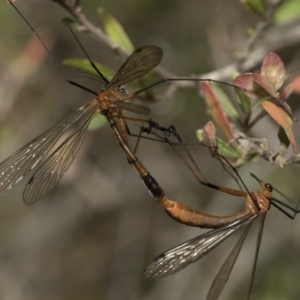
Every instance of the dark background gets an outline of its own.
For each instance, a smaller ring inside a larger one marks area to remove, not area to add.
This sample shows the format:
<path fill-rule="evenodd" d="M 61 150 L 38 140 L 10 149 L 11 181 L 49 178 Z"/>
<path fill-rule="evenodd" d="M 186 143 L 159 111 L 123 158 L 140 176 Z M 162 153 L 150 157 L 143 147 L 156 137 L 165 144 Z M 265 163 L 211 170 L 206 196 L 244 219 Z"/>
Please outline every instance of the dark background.
<path fill-rule="evenodd" d="M 143 279 L 143 271 L 148 262 L 162 252 L 204 232 L 200 229 L 181 225 L 169 218 L 150 196 L 118 146 L 109 128 L 105 126 L 99 130 L 89 132 L 78 156 L 57 187 L 34 206 L 28 208 L 22 201 L 22 193 L 26 180 L 3 196 L 0 205 L 0 298 L 17 300 L 54 299 L 103 299 L 107 300 L 122 299 L 204 299 L 216 273 L 239 236 L 235 235 L 203 259 L 177 274 L 161 280 L 150 281 Z M 161 65 L 178 76 L 206 73 L 230 64 L 247 39 L 247 29 L 258 22 L 259 18 L 245 9 L 236 1 L 118 1 L 83 1 L 82 6 L 85 13 L 93 22 L 98 23 L 96 8 L 101 5 L 120 21 L 136 47 L 153 44 L 163 48 L 164 55 Z M 50 58 L 46 56 L 40 63 L 36 57 L 45 53 L 38 43 L 28 52 L 24 51 L 27 43 L 36 41 L 34 36 L 10 5 L 3 1 L 0 5 L 0 158 L 4 159 L 20 147 L 66 117 L 93 97 L 89 94 L 67 84 Z M 253 299 L 296 299 L 300 296 L 299 284 L 300 266 L 299 220 L 291 221 L 273 208 L 267 218 L 253 292 Z M 168 197 L 209 213 L 227 215 L 243 209 L 243 201 L 200 186 L 182 163 L 166 145 L 142 140 L 138 155 L 163 187 Z M 196 141 L 195 130 L 204 126 L 210 118 L 206 113 L 206 108 L 196 89 L 187 89 L 151 106 L 151 117 L 165 127 L 173 123 L 186 141 Z M 59 14 L 48 1 L 17 1 L 16 4 L 32 25 L 48 40 L 53 39 L 52 54 L 59 62 L 66 58 L 84 56 L 68 30 L 61 22 Z M 257 189 L 257 184 L 248 174 L 252 172 L 295 200 L 299 199 L 299 171 L 297 166 L 281 169 L 263 161 L 242 166 L 240 174 L 251 191 Z M 254 224 L 221 299 L 243 299 L 247 292 L 253 258 L 257 228 Z M 216 184 L 236 188 L 235 184 L 203 148 L 193 146 L 191 150 L 206 178 Z M 121 64 L 109 48 L 82 34 L 77 35 L 92 58 L 116 70 Z M 253 137 L 266 137 L 275 150 L 279 150 L 276 140 L 277 128 L 272 121 L 265 118 L 252 132 Z M 69 76 L 76 76 L 76 70 L 66 69 Z M 35 58 L 28 64 L 28 56 L 33 50 Z M 165 90 L 162 86 L 154 90 L 159 94 Z"/>

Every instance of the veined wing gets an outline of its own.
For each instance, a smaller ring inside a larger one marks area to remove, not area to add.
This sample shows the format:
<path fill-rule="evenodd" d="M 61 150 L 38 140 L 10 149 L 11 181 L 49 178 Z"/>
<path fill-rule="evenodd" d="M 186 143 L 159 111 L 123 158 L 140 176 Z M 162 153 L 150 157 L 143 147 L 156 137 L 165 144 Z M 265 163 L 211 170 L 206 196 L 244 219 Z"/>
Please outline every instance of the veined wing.
<path fill-rule="evenodd" d="M 113 103 L 122 108 L 126 110 L 137 114 L 148 115 L 150 114 L 151 110 L 147 107 L 142 105 L 129 102 L 119 101 L 110 101 Z"/>
<path fill-rule="evenodd" d="M 245 239 L 249 231 L 251 224 L 252 223 L 250 223 L 239 239 L 234 247 L 223 264 L 213 282 L 206 299 L 209 300 L 217 300 L 221 294 L 226 283 L 230 275 L 235 263 L 238 256 L 243 245 Z"/>
<path fill-rule="evenodd" d="M 247 295 L 247 300 L 249 300 L 251 296 L 252 289 L 254 282 L 255 275 L 258 258 L 258 256 L 260 248 L 264 226 L 266 215 L 266 213 L 265 213 L 261 215 L 260 224 L 257 238 L 256 245 L 254 260 L 251 274 L 251 278 L 249 287 Z"/>
<path fill-rule="evenodd" d="M 152 69 L 157 66 L 160 62 L 163 54 L 161 49 L 155 46 L 145 46 L 138 49 L 133 52 L 127 59 L 106 87 L 106 90 L 108 90 L 121 85 L 125 84 L 141 77 L 145 75 Z"/>
<path fill-rule="evenodd" d="M 93 107 L 98 103 L 93 100 L 80 108 L 76 112 L 61 122 L 39 136 L 29 143 L 24 146 L 5 160 L 0 165 L 0 194 L 4 193 L 18 183 L 42 160 L 60 138 L 67 129 L 71 126 Z"/>
<path fill-rule="evenodd" d="M 147 267 L 144 273 L 145 277 L 153 279 L 162 277 L 174 274 L 186 267 L 190 264 L 201 258 L 209 252 L 232 234 L 241 227 L 246 225 L 258 216 L 252 216 L 232 223 L 226 226 L 208 232 L 195 238 L 188 241 L 178 246 L 163 253 L 154 259 Z"/>
<path fill-rule="evenodd" d="M 57 184 L 64 174 L 68 169 L 72 163 L 78 152 L 81 146 L 87 131 L 89 125 L 95 113 L 89 116 L 86 120 L 84 120 L 80 126 L 53 152 L 39 168 L 29 181 L 23 192 L 23 199 L 25 204 L 29 205 L 33 204 L 39 200 L 46 194 Z"/>

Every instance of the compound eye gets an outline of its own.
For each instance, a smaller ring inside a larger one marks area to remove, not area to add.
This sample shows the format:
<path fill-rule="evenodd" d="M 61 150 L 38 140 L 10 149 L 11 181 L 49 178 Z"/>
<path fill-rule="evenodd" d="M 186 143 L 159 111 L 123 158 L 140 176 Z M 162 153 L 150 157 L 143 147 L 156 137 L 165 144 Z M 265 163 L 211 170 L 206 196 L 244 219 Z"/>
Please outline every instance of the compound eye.
<path fill-rule="evenodd" d="M 266 182 L 265 187 L 271 192 L 272 192 L 273 188 L 271 184 L 267 183 Z"/>

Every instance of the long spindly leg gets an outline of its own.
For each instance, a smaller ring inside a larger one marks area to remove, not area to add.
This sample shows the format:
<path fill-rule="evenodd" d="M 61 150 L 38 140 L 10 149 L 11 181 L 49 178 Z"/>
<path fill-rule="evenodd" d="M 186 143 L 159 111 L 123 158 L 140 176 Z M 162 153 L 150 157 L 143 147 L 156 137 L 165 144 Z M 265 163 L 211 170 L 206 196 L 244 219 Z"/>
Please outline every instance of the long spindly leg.
<path fill-rule="evenodd" d="M 158 183 L 143 164 L 141 163 L 125 141 L 120 131 L 114 118 L 108 115 L 106 115 L 108 121 L 120 146 L 125 153 L 129 161 L 136 169 L 149 191 L 156 201 L 162 205 L 167 213 L 174 219 L 179 222 L 187 225 L 205 228 L 217 228 L 226 225 L 239 219 L 253 215 L 253 211 L 251 205 L 253 196 L 248 192 L 218 186 L 202 180 L 204 177 L 199 179 L 202 184 L 233 196 L 244 197 L 246 201 L 246 206 L 244 210 L 236 214 L 225 216 L 218 216 L 206 214 L 200 211 L 193 209 L 178 202 L 170 199 L 166 196 L 163 190 Z M 199 168 L 199 174 L 202 174 Z"/>
<path fill-rule="evenodd" d="M 37 30 L 33 28 L 33 27 L 28 21 L 25 17 L 20 11 L 14 4 L 12 0 L 8 0 L 9 4 L 12 5 L 15 10 L 20 16 L 23 20 L 40 42 L 48 54 L 49 56 L 57 67 L 60 72 L 64 78 L 69 84 L 79 87 L 79 88 L 84 90 L 95 95 L 98 95 L 98 93 L 78 83 L 67 77 L 64 70 L 52 54 L 51 52 L 46 45 L 43 40 L 40 36 Z"/>
<path fill-rule="evenodd" d="M 120 131 L 114 118 L 106 116 L 113 132 L 120 146 L 125 153 L 128 159 L 136 169 L 149 191 L 156 201 L 162 205 L 167 213 L 174 219 L 179 222 L 187 225 L 206 228 L 217 228 L 228 224 L 245 217 L 248 217 L 253 213 L 246 204 L 246 208 L 242 211 L 236 214 L 228 216 L 217 216 L 206 214 L 200 211 L 195 210 L 176 201 L 168 199 L 163 190 L 158 183 L 143 164 L 138 159 L 124 140 Z M 225 193 L 236 196 L 245 198 L 247 203 L 252 202 L 249 200 L 252 196 L 246 192 L 217 186 L 207 182 L 203 183 L 212 188 L 217 189 Z"/>
<path fill-rule="evenodd" d="M 187 144 L 183 142 L 181 137 L 176 128 L 172 125 L 168 127 L 164 127 L 160 125 L 156 122 L 152 120 L 148 120 L 148 127 L 141 127 L 140 131 L 148 134 L 152 134 L 158 137 L 158 141 L 162 141 L 166 142 L 183 162 L 195 177 L 198 181 L 200 183 L 204 185 L 208 186 L 212 188 L 216 188 L 217 186 L 208 182 L 201 171 L 194 159 L 190 153 L 187 148 Z M 249 193 L 245 185 L 239 175 L 237 171 L 225 158 L 221 156 L 214 149 L 215 154 L 222 163 L 222 167 L 225 168 L 223 161 L 225 161 L 228 166 L 232 169 L 235 174 L 235 176 L 230 173 L 226 168 L 226 170 L 234 179 L 238 184 L 239 188 L 241 182 L 245 190 Z M 188 160 L 184 157 L 178 149 L 178 145 L 183 148 L 184 152 L 187 156 Z M 152 129 L 162 132 L 163 136 L 157 135 Z M 174 143 L 170 141 L 170 137 L 174 137 L 177 142 Z M 237 182 L 239 178 L 240 182 Z"/>

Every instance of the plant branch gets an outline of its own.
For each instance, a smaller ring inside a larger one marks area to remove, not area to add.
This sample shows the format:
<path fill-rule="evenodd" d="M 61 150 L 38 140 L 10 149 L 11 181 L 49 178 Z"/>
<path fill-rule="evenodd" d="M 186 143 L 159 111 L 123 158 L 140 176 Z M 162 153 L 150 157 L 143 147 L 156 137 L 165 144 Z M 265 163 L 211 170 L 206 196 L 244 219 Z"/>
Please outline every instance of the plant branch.
<path fill-rule="evenodd" d="M 300 32 L 298 29 L 300 25 L 299 21 L 288 24 L 284 26 L 272 26 L 271 29 L 272 22 L 269 21 L 273 16 L 276 8 L 284 2 L 284 0 L 278 0 L 270 4 L 269 7 L 266 20 L 258 24 L 256 28 L 256 34 L 247 41 L 245 47 L 241 52 L 240 58 L 236 62 L 208 73 L 200 74 L 193 76 L 185 76 L 185 78 L 208 78 L 216 80 L 228 80 L 234 71 L 238 70 L 241 72 L 245 72 L 253 69 L 259 65 L 267 53 L 274 51 L 280 51 L 295 47 L 296 45 L 300 44 Z M 84 31 L 100 42 L 106 45 L 115 53 L 124 59 L 128 56 L 118 45 L 110 40 L 102 29 L 91 23 L 82 11 L 78 0 L 72 4 L 68 4 L 65 0 L 53 0 L 70 13 L 75 20 L 80 24 Z M 155 69 L 156 74 L 161 78 L 177 78 L 181 77 L 160 66 Z M 190 82 L 181 82 L 180 81 L 171 83 L 179 88 L 192 87 L 194 84 Z M 268 36 L 265 38 L 264 43 L 254 48 L 258 43 L 259 40 L 268 29 Z"/>

